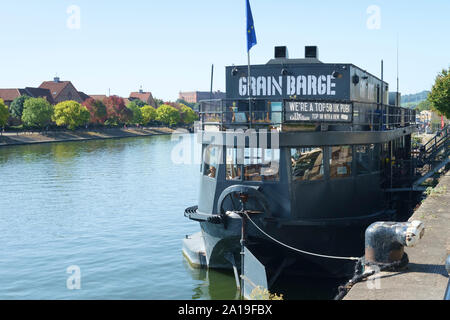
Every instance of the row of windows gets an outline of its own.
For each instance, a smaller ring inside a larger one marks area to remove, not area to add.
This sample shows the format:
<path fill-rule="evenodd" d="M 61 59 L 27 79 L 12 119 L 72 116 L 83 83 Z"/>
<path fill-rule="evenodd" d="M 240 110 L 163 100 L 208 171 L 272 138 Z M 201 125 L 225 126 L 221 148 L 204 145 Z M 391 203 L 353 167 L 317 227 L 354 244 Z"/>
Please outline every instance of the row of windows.
<path fill-rule="evenodd" d="M 331 179 L 345 178 L 351 176 L 354 169 L 357 175 L 366 174 L 379 171 L 380 165 L 380 156 L 379 145 L 373 145 L 347 146 L 337 146 L 326 148 L 321 147 L 299 148 L 290 148 L 291 164 L 292 169 L 291 172 L 293 181 L 308 181 L 321 180 L 325 178 L 325 159 L 329 159 L 329 175 Z M 279 169 L 280 159 L 280 149 L 247 148 L 226 148 L 226 180 L 249 181 L 279 181 L 280 177 Z M 204 157 L 203 174 L 212 178 L 216 178 L 218 165 L 221 163 L 221 149 L 218 147 L 210 147 L 205 148 Z M 355 167 L 351 166 L 355 159 Z M 353 148 L 356 150 L 353 154 Z"/>
<path fill-rule="evenodd" d="M 323 148 L 319 147 L 313 148 L 301 148 L 291 149 L 292 175 L 294 181 L 308 181 L 324 179 L 325 172 L 324 169 L 325 161 L 324 153 L 328 152 L 327 158 L 329 159 L 329 174 L 331 179 L 340 178 L 344 178 L 352 176 L 352 164 L 355 159 L 356 166 L 355 170 L 358 175 L 379 171 L 380 161 L 378 145 L 373 145 L 347 146 L 336 146 L 328 148 Z M 354 160 L 352 148 L 355 148 Z"/>
<path fill-rule="evenodd" d="M 243 167 L 244 172 L 243 177 L 245 181 L 275 181 L 279 180 L 280 149 L 244 148 L 246 149 L 227 148 L 226 155 L 226 180 L 241 180 L 241 163 Z"/>

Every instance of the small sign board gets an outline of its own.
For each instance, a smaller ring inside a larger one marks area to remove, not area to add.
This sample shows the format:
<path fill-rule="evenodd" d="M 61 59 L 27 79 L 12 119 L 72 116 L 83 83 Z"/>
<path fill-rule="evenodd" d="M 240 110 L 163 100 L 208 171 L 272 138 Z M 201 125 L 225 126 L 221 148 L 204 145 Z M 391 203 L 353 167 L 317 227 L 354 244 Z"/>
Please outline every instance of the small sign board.
<path fill-rule="evenodd" d="M 312 101 L 285 101 L 284 104 L 285 118 L 285 122 L 352 122 L 353 107 L 351 103 L 328 102 Z"/>

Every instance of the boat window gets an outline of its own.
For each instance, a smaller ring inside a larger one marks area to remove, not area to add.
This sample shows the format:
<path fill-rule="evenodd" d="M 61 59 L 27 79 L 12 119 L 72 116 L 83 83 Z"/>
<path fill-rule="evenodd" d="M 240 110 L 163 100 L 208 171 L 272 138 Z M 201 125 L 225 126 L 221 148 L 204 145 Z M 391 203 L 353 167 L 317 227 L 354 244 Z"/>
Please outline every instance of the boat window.
<path fill-rule="evenodd" d="M 324 171 L 323 148 L 314 147 L 312 148 L 295 148 L 291 149 L 292 176 L 294 181 L 319 180 L 323 179 L 324 175 Z"/>
<path fill-rule="evenodd" d="M 218 165 L 220 162 L 220 148 L 216 146 L 211 146 L 209 145 L 204 149 L 203 162 L 204 163 L 203 168 L 203 175 L 213 178 L 216 178 L 217 174 Z"/>
<path fill-rule="evenodd" d="M 239 152 L 243 152 L 243 149 L 230 148 L 226 148 L 226 180 L 241 180 L 241 165 L 239 164 L 238 163 L 237 159 L 242 157 L 237 155 Z"/>
<path fill-rule="evenodd" d="M 261 174 L 262 175 L 264 180 L 267 181 L 278 181 L 280 178 L 279 172 L 280 154 L 280 150 L 278 149 L 265 149 L 263 153 L 262 165 Z"/>
<path fill-rule="evenodd" d="M 257 100 L 252 103 L 252 121 L 255 123 L 270 123 L 270 115 L 268 111 L 267 113 L 268 107 L 271 103 L 265 100 Z"/>
<path fill-rule="evenodd" d="M 381 145 L 379 144 L 371 144 L 370 146 L 371 152 L 371 156 L 372 160 L 371 165 L 371 170 L 372 172 L 376 172 L 380 170 L 381 158 Z"/>
<path fill-rule="evenodd" d="M 352 173 L 351 174 L 352 158 L 352 146 L 337 146 L 330 148 L 331 152 L 330 161 L 330 178 L 341 178 L 350 177 Z"/>
<path fill-rule="evenodd" d="M 355 154 L 356 160 L 356 167 L 357 173 L 358 175 L 362 174 L 366 174 L 371 172 L 370 168 L 371 166 L 371 150 L 370 146 L 366 145 L 359 145 L 361 146 L 356 146 Z"/>
<path fill-rule="evenodd" d="M 279 172 L 280 150 L 278 149 L 247 148 L 244 148 L 244 181 L 275 181 L 279 180 Z"/>
<path fill-rule="evenodd" d="M 244 148 L 244 180 L 249 181 L 262 181 L 261 171 L 262 165 L 262 148 Z"/>

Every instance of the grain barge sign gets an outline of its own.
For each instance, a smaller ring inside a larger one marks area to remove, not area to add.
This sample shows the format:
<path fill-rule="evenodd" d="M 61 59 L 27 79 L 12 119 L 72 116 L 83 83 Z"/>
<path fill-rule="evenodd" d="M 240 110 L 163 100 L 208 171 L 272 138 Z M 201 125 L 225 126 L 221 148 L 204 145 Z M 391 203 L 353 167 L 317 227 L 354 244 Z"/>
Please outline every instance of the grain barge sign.
<path fill-rule="evenodd" d="M 352 122 L 352 105 L 348 103 L 321 102 L 309 101 L 285 101 L 284 105 L 285 117 L 285 122 Z"/>
<path fill-rule="evenodd" d="M 248 71 L 247 66 L 231 67 L 227 67 L 226 73 L 227 81 L 226 91 L 227 93 L 227 99 L 244 99 L 249 97 L 249 93 L 252 98 L 259 99 L 267 99 L 273 101 L 279 101 L 287 99 L 306 100 L 329 100 L 337 101 L 341 100 L 350 101 L 350 84 L 349 65 L 341 64 L 328 64 L 318 63 L 316 64 L 277 64 L 257 65 L 251 66 L 250 90 L 248 90 Z"/>

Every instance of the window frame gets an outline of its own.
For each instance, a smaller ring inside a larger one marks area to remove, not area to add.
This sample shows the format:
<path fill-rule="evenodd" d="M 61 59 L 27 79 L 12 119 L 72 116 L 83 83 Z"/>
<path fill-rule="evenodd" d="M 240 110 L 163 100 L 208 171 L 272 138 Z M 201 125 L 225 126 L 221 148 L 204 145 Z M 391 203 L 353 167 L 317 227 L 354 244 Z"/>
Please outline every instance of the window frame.
<path fill-rule="evenodd" d="M 295 179 L 294 177 L 294 173 L 292 163 L 292 150 L 295 149 L 300 149 L 297 147 L 290 147 L 286 149 L 288 149 L 290 173 L 290 180 L 294 183 L 309 183 L 322 182 L 327 180 L 328 178 L 327 171 L 328 173 L 327 165 L 326 152 L 327 146 L 302 146 L 301 149 L 311 149 L 320 148 L 322 151 L 322 165 L 323 173 L 321 178 L 319 179 L 314 180 L 306 179 L 308 180 L 302 179 L 303 180 Z"/>

